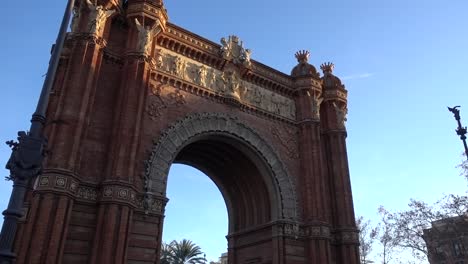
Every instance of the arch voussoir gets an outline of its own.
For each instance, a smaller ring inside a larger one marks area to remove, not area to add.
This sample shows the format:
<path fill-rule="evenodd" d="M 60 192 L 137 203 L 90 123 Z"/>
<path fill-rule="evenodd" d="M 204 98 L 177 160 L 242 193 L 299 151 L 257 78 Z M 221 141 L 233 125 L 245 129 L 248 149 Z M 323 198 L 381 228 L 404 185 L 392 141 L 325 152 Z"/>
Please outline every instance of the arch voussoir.
<path fill-rule="evenodd" d="M 293 184 L 288 172 L 276 153 L 270 145 L 251 128 L 242 123 L 236 118 L 225 114 L 213 113 L 203 113 L 190 115 L 178 121 L 168 128 L 154 144 L 150 158 L 146 163 L 145 178 L 152 184 L 147 191 L 157 194 L 165 196 L 165 192 L 167 183 L 167 176 L 170 166 L 180 150 L 193 139 L 202 134 L 206 133 L 211 134 L 228 135 L 232 137 L 237 138 L 244 142 L 260 156 L 266 163 L 273 176 L 272 183 L 278 191 L 278 196 L 280 200 L 278 209 L 280 213 L 279 218 L 297 220 L 297 198 Z"/>

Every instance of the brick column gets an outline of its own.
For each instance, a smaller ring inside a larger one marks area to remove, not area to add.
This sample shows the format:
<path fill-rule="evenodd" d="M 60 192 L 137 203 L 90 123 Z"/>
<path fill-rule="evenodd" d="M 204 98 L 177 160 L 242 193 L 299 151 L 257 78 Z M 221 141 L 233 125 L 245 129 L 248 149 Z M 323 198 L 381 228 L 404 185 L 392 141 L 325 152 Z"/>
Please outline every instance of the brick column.
<path fill-rule="evenodd" d="M 301 186 L 303 209 L 302 215 L 303 219 L 303 229 L 307 231 L 305 232 L 306 244 L 306 250 L 309 260 L 315 263 L 331 263 L 330 254 L 330 239 L 329 235 L 330 221 L 329 201 L 327 195 L 327 191 L 328 187 L 323 168 L 323 157 L 321 145 L 322 140 L 321 135 L 320 116 L 319 112 L 322 99 L 321 80 L 311 77 L 302 77 L 295 80 L 298 91 L 298 95 L 296 103 L 299 128 L 299 139 L 301 166 L 300 182 Z"/>
<path fill-rule="evenodd" d="M 94 247 L 92 263 L 126 263 L 128 258 L 135 259 L 135 252 L 129 252 L 129 243 L 134 243 L 131 227 L 136 228 L 135 232 L 141 232 L 135 224 L 140 220 L 134 219 L 135 210 L 130 204 L 123 203 L 114 197 L 119 195 L 119 189 L 123 190 L 123 186 L 131 187 L 144 196 L 141 202 L 145 208 L 151 207 L 154 201 L 164 201 L 165 197 L 154 197 L 146 188 L 140 179 L 141 171 L 137 171 L 137 168 L 142 169 L 142 160 L 136 160 L 140 141 L 146 99 L 149 93 L 149 78 L 155 64 L 153 54 L 156 35 L 161 32 L 167 18 L 163 16 L 164 12 L 160 4 L 149 1 L 128 1 L 127 23 L 129 27 L 126 47 L 122 70 L 122 76 L 118 94 L 112 131 L 113 131 L 110 147 L 109 156 L 113 158 L 109 163 L 101 187 L 104 191 L 103 200 L 107 189 L 109 194 L 109 199 L 101 203 L 98 210 L 97 230 L 101 230 L 94 238 Z M 141 255 L 144 260 L 156 261 L 160 247 L 160 240 L 140 247 L 151 250 L 155 253 L 148 257 Z M 152 219 L 157 218 L 155 222 L 162 223 L 163 218 L 160 214 L 149 217 Z M 161 224 L 158 233 L 162 231 Z"/>
<path fill-rule="evenodd" d="M 347 92 L 339 79 L 332 74 L 333 63 L 322 64 L 321 68 L 324 72 L 323 83 L 323 93 L 324 101 L 321 108 L 323 139 L 323 148 L 326 155 L 326 163 L 330 187 L 329 192 L 331 196 L 333 212 L 333 227 L 332 232 L 334 239 L 336 258 L 336 263 L 340 263 L 359 264 L 359 250 L 358 232 L 356 228 L 348 163 L 346 145 L 346 138 L 347 134 L 345 125 L 347 110 Z"/>

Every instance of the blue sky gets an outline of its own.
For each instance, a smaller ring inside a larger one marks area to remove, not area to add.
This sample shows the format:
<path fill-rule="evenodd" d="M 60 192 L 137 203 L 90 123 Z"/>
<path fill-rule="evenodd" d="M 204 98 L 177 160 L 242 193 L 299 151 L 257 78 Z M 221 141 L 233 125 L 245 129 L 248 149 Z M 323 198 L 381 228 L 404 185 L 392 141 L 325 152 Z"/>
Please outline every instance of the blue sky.
<path fill-rule="evenodd" d="M 238 35 L 244 42 L 244 46 L 253 50 L 252 58 L 288 74 L 296 63 L 294 53 L 300 49 L 311 50 L 310 62 L 318 67 L 322 62 L 331 61 L 335 63 L 335 74 L 341 77 L 349 92 L 348 139 L 348 152 L 356 214 L 375 219 L 378 206 L 383 205 L 392 210 L 404 209 L 410 197 L 424 199 L 429 202 L 437 200 L 443 193 L 464 193 L 468 186 L 455 167 L 461 160 L 462 145 L 454 131 L 456 124 L 451 113 L 447 111 L 446 106 L 461 105 L 462 121 L 468 126 L 468 50 L 468 2 L 464 0 L 437 1 L 433 0 L 403 0 L 381 1 L 369 0 L 313 1 L 309 0 L 283 1 L 213 1 L 165 1 L 170 21 L 215 42 L 221 38 L 233 34 Z M 16 131 L 27 129 L 46 72 L 50 48 L 55 39 L 66 1 L 50 0 L 46 1 L 29 1 L 22 4 L 12 1 L 3 2 L 0 24 L 4 25 L 0 45 L 0 77 L 3 82 L 0 91 L 0 114 L 3 126 L 0 130 L 0 142 L 16 138 Z M 227 229 L 226 210 L 219 192 L 206 176 L 178 167 L 172 170 L 168 191 L 171 201 L 168 207 L 165 240 L 188 238 L 201 245 L 209 259 L 216 259 L 226 246 L 224 237 Z M 11 186 L 11 182 L 0 182 L 0 207 L 5 209 Z M 0 147 L 0 163 L 5 164 L 10 152 L 5 144 Z M 183 188 L 188 179 L 198 188 Z M 191 225 L 179 224 L 179 220 L 190 221 Z M 187 208 L 197 210 L 186 213 Z M 5 177 L 9 173 L 1 169 Z"/>

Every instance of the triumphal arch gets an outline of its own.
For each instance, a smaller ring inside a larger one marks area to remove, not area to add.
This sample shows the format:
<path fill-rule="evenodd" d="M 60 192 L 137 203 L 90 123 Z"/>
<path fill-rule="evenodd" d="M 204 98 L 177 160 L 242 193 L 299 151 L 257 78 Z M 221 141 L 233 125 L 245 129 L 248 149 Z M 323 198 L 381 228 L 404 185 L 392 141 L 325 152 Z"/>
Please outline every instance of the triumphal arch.
<path fill-rule="evenodd" d="M 168 171 L 172 163 L 188 164 L 206 173 L 220 189 L 228 208 L 229 230 L 227 235 L 229 264 L 255 264 L 358 263 L 358 234 L 356 230 L 345 141 L 346 137 L 347 92 L 339 79 L 333 75 L 333 63 L 321 64 L 322 75 L 309 63 L 307 50 L 295 53 L 298 63 L 289 76 L 252 59 L 252 53 L 238 36 L 224 36 L 219 43 L 212 42 L 171 23 L 161 0 L 130 0 L 123 2 L 115 0 L 82 1 L 77 2 L 49 104 L 46 131 L 49 148 L 43 172 L 32 184 L 25 203 L 26 214 L 22 219 L 15 239 L 15 251 L 18 255 L 18 263 L 158 263 L 162 236 Z"/>

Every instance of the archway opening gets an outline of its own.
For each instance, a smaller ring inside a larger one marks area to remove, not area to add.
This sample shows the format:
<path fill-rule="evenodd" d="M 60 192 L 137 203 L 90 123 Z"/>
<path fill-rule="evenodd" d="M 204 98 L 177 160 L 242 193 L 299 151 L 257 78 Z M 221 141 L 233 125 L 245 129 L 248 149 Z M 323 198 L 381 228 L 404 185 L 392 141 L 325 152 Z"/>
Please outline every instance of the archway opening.
<path fill-rule="evenodd" d="M 200 247 L 202 251 L 206 254 L 207 264 L 211 261 L 217 261 L 221 254 L 227 252 L 227 242 L 225 237 L 228 233 L 228 217 L 226 205 L 222 196 L 216 185 L 202 172 L 191 166 L 180 164 L 173 164 L 170 169 L 167 188 L 167 197 L 171 199 L 166 206 L 163 239 L 164 243 L 169 243 L 174 240 L 181 241 L 187 238 Z"/>
<path fill-rule="evenodd" d="M 163 241 L 168 242 L 173 239 L 189 239 L 198 244 L 207 255 L 207 260 L 216 260 L 222 253 L 227 251 L 228 244 L 225 237 L 235 235 L 268 223 L 272 221 L 273 208 L 277 208 L 273 184 L 267 184 L 273 180 L 263 160 L 247 146 L 235 139 L 225 135 L 208 134 L 197 138 L 184 146 L 178 153 L 170 169 L 166 194 L 169 201 L 166 208 L 163 237 Z"/>

